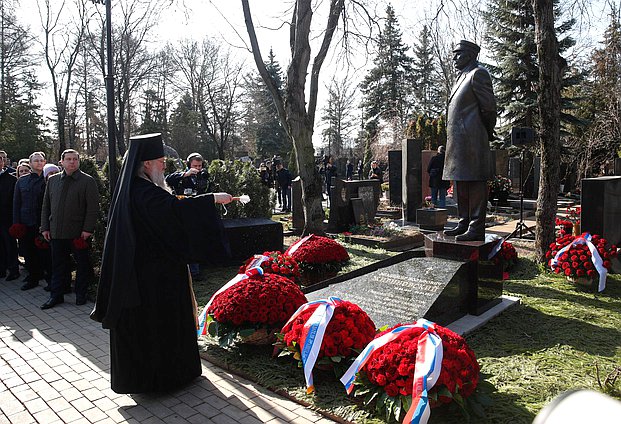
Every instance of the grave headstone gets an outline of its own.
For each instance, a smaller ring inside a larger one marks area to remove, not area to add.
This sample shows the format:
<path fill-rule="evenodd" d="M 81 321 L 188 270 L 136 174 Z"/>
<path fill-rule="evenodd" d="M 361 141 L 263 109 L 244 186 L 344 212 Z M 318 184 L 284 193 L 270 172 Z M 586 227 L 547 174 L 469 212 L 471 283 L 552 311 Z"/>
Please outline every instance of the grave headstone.
<path fill-rule="evenodd" d="M 582 179 L 581 202 L 581 231 L 587 231 L 593 234 L 598 234 L 602 236 L 612 244 L 621 245 L 621 205 L 621 176 L 606 176 L 608 177 L 588 178 Z M 621 273 L 621 261 L 616 257 L 612 262 L 614 272 Z"/>
<path fill-rule="evenodd" d="M 614 161 L 614 175 L 617 176 L 621 176 L 621 158 L 615 158 Z"/>
<path fill-rule="evenodd" d="M 377 180 L 343 181 L 345 180 L 336 179 L 332 195 L 332 201 L 327 231 L 334 233 L 345 231 L 356 222 L 352 203 L 352 199 L 359 199 L 362 205 L 362 209 L 366 215 L 367 222 L 374 220 L 381 194 L 381 182 Z"/>
<path fill-rule="evenodd" d="M 401 207 L 402 203 L 402 150 L 388 150 L 389 173 L 389 196 L 391 205 Z"/>
<path fill-rule="evenodd" d="M 233 260 L 244 260 L 255 254 L 270 251 L 277 250 L 282 251 L 283 247 L 283 226 L 279 223 L 266 218 L 240 218 L 238 219 L 226 219 L 222 220 L 225 234 L 228 239 Z"/>
<path fill-rule="evenodd" d="M 507 177 L 509 174 L 509 160 L 508 151 L 504 149 L 491 150 L 492 158 L 492 163 L 494 166 L 494 170 L 493 175 L 499 175 Z"/>
<path fill-rule="evenodd" d="M 299 176 L 292 180 L 292 230 L 297 236 L 303 232 L 304 224 L 305 224 L 303 207 L 302 198 L 302 189 L 301 180 Z"/>
<path fill-rule="evenodd" d="M 510 157 L 509 160 L 509 177 L 512 183 L 512 187 L 514 191 L 519 191 L 520 175 L 520 159 L 516 157 Z"/>
<path fill-rule="evenodd" d="M 467 271 L 460 262 L 437 258 L 413 258 L 400 263 L 377 270 L 362 276 L 331 285 L 325 288 L 305 294 L 309 301 L 335 296 L 354 303 L 367 312 L 377 327 L 414 322 L 420 318 L 425 318 L 441 325 L 447 325 L 468 313 L 472 307 L 472 294 L 469 290 Z"/>
<path fill-rule="evenodd" d="M 416 210 L 421 207 L 423 198 L 422 195 L 422 141 L 414 139 L 407 139 L 403 141 L 402 156 L 402 176 L 403 180 L 402 195 L 404 217 L 406 221 L 415 222 L 416 218 Z"/>

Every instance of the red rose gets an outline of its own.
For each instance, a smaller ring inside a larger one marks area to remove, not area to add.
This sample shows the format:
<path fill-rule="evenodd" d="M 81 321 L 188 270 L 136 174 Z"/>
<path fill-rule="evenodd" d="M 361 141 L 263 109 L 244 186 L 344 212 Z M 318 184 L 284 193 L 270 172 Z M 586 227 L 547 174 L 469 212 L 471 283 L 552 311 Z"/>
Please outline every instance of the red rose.
<path fill-rule="evenodd" d="M 28 230 L 26 225 L 19 223 L 15 223 L 10 226 L 8 230 L 10 236 L 16 239 L 20 239 L 26 236 Z"/>
<path fill-rule="evenodd" d="M 86 240 L 80 237 L 81 238 L 76 238 L 72 240 L 72 245 L 75 250 L 85 250 L 89 248 L 90 247 L 90 243 Z"/>
<path fill-rule="evenodd" d="M 571 274 L 571 270 L 570 268 L 566 268 L 564 271 L 564 273 L 566 276 L 570 276 Z"/>

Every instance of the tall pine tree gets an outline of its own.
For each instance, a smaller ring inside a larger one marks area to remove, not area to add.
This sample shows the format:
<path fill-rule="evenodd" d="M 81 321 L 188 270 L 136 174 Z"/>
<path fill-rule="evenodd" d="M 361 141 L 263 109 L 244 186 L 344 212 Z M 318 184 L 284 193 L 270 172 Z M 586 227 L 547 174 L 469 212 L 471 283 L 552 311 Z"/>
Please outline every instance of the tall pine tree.
<path fill-rule="evenodd" d="M 400 139 L 411 107 L 410 95 L 412 84 L 411 78 L 413 70 L 412 66 L 413 60 L 408 54 L 409 47 L 403 43 L 400 28 L 392 6 L 388 5 L 386 12 L 386 21 L 383 29 L 379 36 L 377 48 L 377 54 L 374 60 L 374 66 L 368 73 L 361 84 L 361 88 L 364 96 L 362 104 L 364 122 L 377 121 L 375 125 L 366 125 L 370 128 L 377 128 L 377 122 L 381 120 L 391 123 L 394 137 Z M 370 134 L 371 138 L 376 134 Z"/>
<path fill-rule="evenodd" d="M 431 33 L 429 27 L 425 25 L 419 36 L 418 42 L 414 47 L 414 56 L 411 76 L 414 96 L 413 100 L 416 113 L 432 117 L 438 116 L 445 112 L 446 106 L 444 103 L 445 92 L 443 96 L 442 90 L 443 84 L 440 82 L 439 73 L 431 41 Z"/>
<path fill-rule="evenodd" d="M 254 140 L 257 155 L 262 158 L 270 158 L 275 155 L 283 157 L 292 150 L 292 144 L 279 119 L 277 110 L 272 97 L 267 87 L 259 75 L 247 77 L 246 92 L 246 114 L 245 137 Z M 280 92 L 284 95 L 283 86 L 283 77 L 281 68 L 271 49 L 265 65 L 272 80 Z"/>
<path fill-rule="evenodd" d="M 488 66 L 495 81 L 495 92 L 500 110 L 506 123 L 500 130 L 500 134 L 507 136 L 511 127 L 529 127 L 537 129 L 540 127 L 537 99 L 537 89 L 539 78 L 539 68 L 535 35 L 535 20 L 532 2 L 517 0 L 490 0 L 484 16 L 488 27 L 486 40 L 498 64 L 497 66 Z M 559 54 L 563 54 L 566 50 L 575 44 L 575 40 L 566 34 L 575 25 L 575 20 L 570 19 L 556 26 L 556 34 L 559 41 Z M 577 73 L 566 73 L 563 79 L 563 87 L 567 88 L 577 83 L 582 75 Z M 567 112 L 572 110 L 572 99 L 565 97 L 563 101 L 563 107 Z M 567 113 L 561 116 L 565 123 L 574 122 L 572 115 Z M 556 6 L 556 19 L 559 19 L 559 10 Z M 559 0 L 554 0 L 555 6 Z M 566 64 L 565 60 L 560 58 Z"/>

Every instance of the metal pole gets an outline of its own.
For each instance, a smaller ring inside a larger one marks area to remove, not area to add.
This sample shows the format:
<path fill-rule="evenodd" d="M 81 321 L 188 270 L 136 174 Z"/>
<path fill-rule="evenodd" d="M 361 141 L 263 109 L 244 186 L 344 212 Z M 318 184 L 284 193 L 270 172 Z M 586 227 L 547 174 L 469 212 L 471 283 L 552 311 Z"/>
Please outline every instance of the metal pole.
<path fill-rule="evenodd" d="M 113 195 L 117 177 L 116 162 L 116 132 L 115 115 L 114 92 L 114 76 L 113 63 L 112 40 L 111 9 L 111 0 L 105 0 L 106 10 L 106 44 L 107 66 L 107 73 L 105 77 L 107 104 L 108 136 L 108 166 L 110 190 L 110 194 Z"/>

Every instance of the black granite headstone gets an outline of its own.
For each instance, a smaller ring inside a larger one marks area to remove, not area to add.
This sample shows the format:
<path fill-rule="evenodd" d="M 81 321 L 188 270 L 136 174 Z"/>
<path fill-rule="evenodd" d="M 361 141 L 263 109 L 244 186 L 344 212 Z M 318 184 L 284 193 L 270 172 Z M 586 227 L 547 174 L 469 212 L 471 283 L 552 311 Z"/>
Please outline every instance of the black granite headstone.
<path fill-rule="evenodd" d="M 389 174 L 389 197 L 391 205 L 401 207 L 402 205 L 402 150 L 388 150 Z"/>
<path fill-rule="evenodd" d="M 421 159 L 422 153 L 422 144 L 420 140 L 411 139 L 407 139 L 403 141 L 402 156 L 402 177 L 403 181 L 402 194 L 404 217 L 406 221 L 416 222 L 416 210 L 422 206 L 422 163 Z"/>
<path fill-rule="evenodd" d="M 233 260 L 244 260 L 254 255 L 269 251 L 277 250 L 282 251 L 283 247 L 283 227 L 280 223 L 264 218 L 241 218 L 237 219 L 228 219 L 222 220 L 225 234 L 228 239 Z"/>
<path fill-rule="evenodd" d="M 617 176 L 621 176 L 621 158 L 615 158 L 614 161 L 614 175 Z"/>
<path fill-rule="evenodd" d="M 582 179 L 581 202 L 581 230 L 593 234 L 598 234 L 602 236 L 612 244 L 621 245 L 621 176 L 607 176 L 609 177 L 589 178 Z M 621 261 L 617 257 L 612 263 L 614 272 L 621 273 Z"/>
<path fill-rule="evenodd" d="M 351 199 L 360 199 L 367 216 L 367 222 L 374 219 L 379 203 L 381 192 L 381 182 L 376 180 L 345 181 L 336 179 L 332 195 L 332 203 L 330 207 L 330 213 L 327 231 L 335 233 L 348 230 L 356 221 L 352 204 Z"/>
<path fill-rule="evenodd" d="M 354 303 L 367 312 L 377 327 L 414 322 L 419 318 L 425 318 L 441 325 L 446 325 L 468 313 L 472 307 L 472 294 L 468 286 L 467 269 L 463 268 L 464 263 L 438 258 L 413 258 L 397 264 L 383 268 L 360 277 L 334 284 L 322 289 L 306 294 L 309 301 L 335 296 Z"/>
<path fill-rule="evenodd" d="M 492 155 L 492 163 L 494 166 L 494 170 L 493 175 L 499 175 L 507 177 L 509 174 L 509 162 L 508 151 L 504 149 L 497 149 L 491 151 Z"/>

